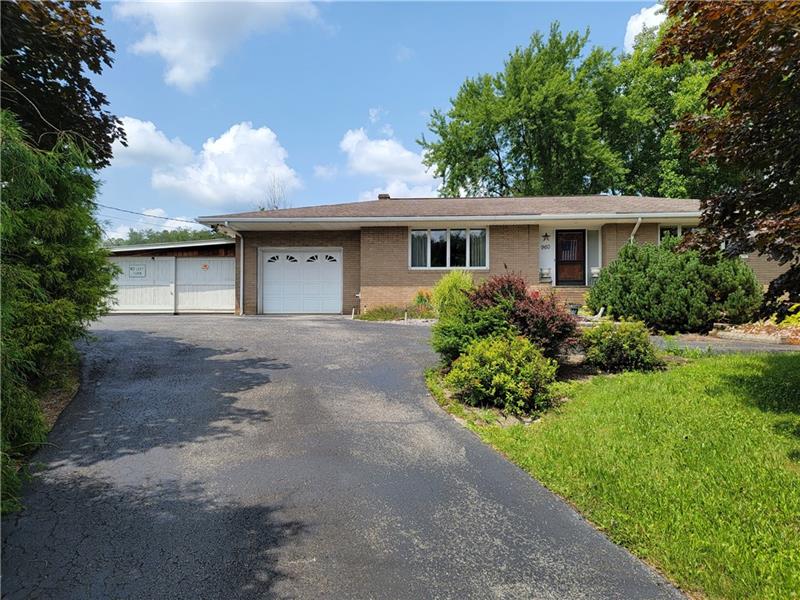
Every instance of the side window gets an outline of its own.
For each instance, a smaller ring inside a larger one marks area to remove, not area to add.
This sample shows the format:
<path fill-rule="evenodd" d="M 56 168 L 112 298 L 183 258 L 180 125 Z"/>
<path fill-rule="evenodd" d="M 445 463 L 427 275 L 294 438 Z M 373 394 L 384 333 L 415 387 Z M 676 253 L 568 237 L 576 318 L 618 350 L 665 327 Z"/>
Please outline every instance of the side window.
<path fill-rule="evenodd" d="M 680 233 L 679 230 L 679 226 L 665 226 L 661 225 L 659 231 L 659 241 L 663 241 L 667 236 L 675 237 L 679 237 Z"/>

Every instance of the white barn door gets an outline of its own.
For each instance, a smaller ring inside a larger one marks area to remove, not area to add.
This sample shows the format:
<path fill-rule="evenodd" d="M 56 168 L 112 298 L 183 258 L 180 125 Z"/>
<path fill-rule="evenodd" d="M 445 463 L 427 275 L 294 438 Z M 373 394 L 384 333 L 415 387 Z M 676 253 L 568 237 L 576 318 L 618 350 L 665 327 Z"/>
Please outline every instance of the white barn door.
<path fill-rule="evenodd" d="M 141 312 L 170 313 L 174 312 L 175 301 L 174 297 L 175 257 L 113 257 L 109 259 L 121 269 L 115 280 L 117 292 L 111 303 L 111 312 Z"/>
<path fill-rule="evenodd" d="M 261 252 L 261 312 L 277 314 L 300 313 L 325 313 L 340 314 L 342 310 L 342 253 L 341 249 L 327 248 L 308 250 L 297 250 L 282 248 L 263 248 Z"/>
<path fill-rule="evenodd" d="M 235 259 L 231 257 L 198 257 L 184 258 L 178 257 L 176 266 L 177 294 L 177 312 L 181 313 L 192 312 L 234 312 L 235 302 Z"/>

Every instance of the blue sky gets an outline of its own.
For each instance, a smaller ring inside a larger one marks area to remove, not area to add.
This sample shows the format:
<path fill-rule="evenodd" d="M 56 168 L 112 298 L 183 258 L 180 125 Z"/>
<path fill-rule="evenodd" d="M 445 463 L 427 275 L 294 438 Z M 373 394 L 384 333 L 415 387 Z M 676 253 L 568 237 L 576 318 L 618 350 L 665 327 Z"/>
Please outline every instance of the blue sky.
<path fill-rule="evenodd" d="M 374 197 L 380 190 L 399 196 L 435 194 L 437 183 L 424 169 L 416 140 L 425 132 L 430 109 L 445 108 L 465 78 L 499 70 L 510 50 L 527 43 L 533 31 L 547 32 L 552 21 L 559 20 L 563 31 L 590 28 L 590 44 L 621 50 L 632 34 L 660 19 L 654 2 L 377 3 L 347 2 L 269 4 L 253 2 L 105 3 L 102 10 L 107 34 L 117 47 L 114 66 L 99 77 L 96 85 L 108 95 L 111 111 L 124 119 L 130 147 L 116 147 L 113 165 L 101 172 L 100 203 L 150 214 L 183 218 L 253 209 L 273 190 L 281 191 L 292 206 L 345 202 Z M 108 221 L 108 234 L 119 235 L 128 227 L 186 225 L 102 210 L 101 218 Z"/>

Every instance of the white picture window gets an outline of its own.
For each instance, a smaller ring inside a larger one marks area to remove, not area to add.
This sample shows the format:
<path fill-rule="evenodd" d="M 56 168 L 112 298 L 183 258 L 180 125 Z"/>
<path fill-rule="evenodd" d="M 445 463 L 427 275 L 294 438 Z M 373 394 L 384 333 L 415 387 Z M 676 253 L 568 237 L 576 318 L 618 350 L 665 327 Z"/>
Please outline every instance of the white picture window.
<path fill-rule="evenodd" d="M 415 229 L 410 231 L 409 243 L 410 247 L 410 267 L 414 269 L 479 268 L 486 268 L 488 264 L 488 254 L 487 229 L 483 228 L 469 229 L 461 228 L 451 229 Z"/>

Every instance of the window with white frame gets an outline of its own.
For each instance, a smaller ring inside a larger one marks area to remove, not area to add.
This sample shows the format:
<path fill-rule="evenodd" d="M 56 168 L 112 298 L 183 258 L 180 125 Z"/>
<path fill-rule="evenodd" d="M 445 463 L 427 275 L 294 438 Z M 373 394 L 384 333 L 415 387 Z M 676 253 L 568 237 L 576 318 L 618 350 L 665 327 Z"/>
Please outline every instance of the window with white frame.
<path fill-rule="evenodd" d="M 487 259 L 488 253 L 487 232 L 485 228 L 474 229 L 458 228 L 451 229 L 411 229 L 410 234 L 410 266 L 415 269 L 472 268 L 486 268 L 488 263 Z"/>
<path fill-rule="evenodd" d="M 695 226 L 683 225 L 659 225 L 659 242 L 663 241 L 667 236 L 678 237 L 691 233 L 699 228 Z"/>

